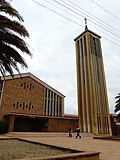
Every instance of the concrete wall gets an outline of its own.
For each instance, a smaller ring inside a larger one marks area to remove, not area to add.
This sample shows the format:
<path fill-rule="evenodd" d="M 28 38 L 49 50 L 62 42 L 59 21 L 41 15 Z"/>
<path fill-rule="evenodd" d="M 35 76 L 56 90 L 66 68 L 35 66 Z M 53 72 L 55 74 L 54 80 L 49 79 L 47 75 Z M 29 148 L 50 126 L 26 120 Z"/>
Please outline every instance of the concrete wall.
<path fill-rule="evenodd" d="M 64 156 L 60 155 L 62 156 L 55 156 L 43 158 L 31 158 L 31 160 L 39 160 L 37 159 L 42 160 L 58 160 L 56 159 L 63 160 L 100 160 L 99 155 L 99 153 L 92 153 L 94 154 L 85 153 L 81 154 L 83 153 L 78 153 L 74 154 L 62 155 Z"/>

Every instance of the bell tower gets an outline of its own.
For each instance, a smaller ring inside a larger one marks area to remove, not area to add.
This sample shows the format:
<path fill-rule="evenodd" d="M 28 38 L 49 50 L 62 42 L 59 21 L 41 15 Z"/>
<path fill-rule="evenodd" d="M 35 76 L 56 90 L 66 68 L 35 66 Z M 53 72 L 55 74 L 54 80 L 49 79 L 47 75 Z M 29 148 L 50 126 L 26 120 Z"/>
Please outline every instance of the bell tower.
<path fill-rule="evenodd" d="M 76 61 L 77 79 L 77 83 L 78 103 L 78 107 L 79 125 L 81 129 L 81 132 L 84 132 L 93 133 L 97 135 L 111 135 L 111 129 L 109 111 L 108 100 L 107 93 L 106 84 L 102 54 L 101 44 L 100 39 L 101 37 L 95 33 L 89 30 L 88 29 L 87 25 L 87 21 L 85 18 L 85 31 L 75 38 L 76 54 Z"/>

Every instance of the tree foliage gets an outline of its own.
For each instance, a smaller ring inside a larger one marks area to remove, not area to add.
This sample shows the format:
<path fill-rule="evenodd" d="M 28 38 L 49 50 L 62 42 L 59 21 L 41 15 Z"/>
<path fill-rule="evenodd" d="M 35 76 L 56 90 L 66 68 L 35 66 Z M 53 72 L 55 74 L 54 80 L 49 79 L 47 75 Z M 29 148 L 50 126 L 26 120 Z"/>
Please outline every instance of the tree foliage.
<path fill-rule="evenodd" d="M 30 53 L 27 43 L 22 39 L 29 36 L 29 34 L 25 27 L 22 24 L 24 21 L 22 17 L 17 11 L 17 10 L 13 8 L 9 2 L 5 0 L 0 0 L 0 71 L 3 76 L 5 75 L 6 71 L 10 73 L 13 77 L 14 72 L 13 69 L 14 69 L 20 73 L 19 71 L 18 64 L 19 64 L 23 67 L 27 68 L 28 67 L 26 62 L 24 58 L 21 55 L 21 53 L 25 53 L 31 56 L 31 51 Z M 18 20 L 14 20 L 15 17 Z M 8 15 L 10 16 L 7 16 Z M 9 17 L 11 18 L 8 18 Z"/>

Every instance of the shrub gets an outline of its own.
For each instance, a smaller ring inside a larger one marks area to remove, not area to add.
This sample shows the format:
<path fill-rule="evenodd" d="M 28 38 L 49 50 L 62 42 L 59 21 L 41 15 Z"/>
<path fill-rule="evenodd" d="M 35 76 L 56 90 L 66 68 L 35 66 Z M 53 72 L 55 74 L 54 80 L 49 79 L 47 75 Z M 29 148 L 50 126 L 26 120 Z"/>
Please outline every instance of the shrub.
<path fill-rule="evenodd" d="M 0 134 L 7 133 L 8 131 L 8 123 L 4 121 L 0 121 Z"/>

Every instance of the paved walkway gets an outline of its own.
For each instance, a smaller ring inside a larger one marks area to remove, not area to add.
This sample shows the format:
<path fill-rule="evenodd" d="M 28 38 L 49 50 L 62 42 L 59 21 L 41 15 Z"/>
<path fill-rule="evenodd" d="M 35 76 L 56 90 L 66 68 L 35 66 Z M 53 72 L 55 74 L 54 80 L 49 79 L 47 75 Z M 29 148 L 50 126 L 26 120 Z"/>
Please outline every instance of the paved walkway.
<path fill-rule="evenodd" d="M 93 137 L 91 136 L 87 136 L 83 135 L 81 139 L 75 139 L 75 135 L 71 138 L 67 137 L 67 134 L 59 134 L 55 136 L 53 136 L 54 134 L 52 136 L 48 135 L 44 136 L 42 134 L 42 136 L 35 134 L 31 135 L 30 134 L 26 135 L 19 135 L 18 137 L 32 141 L 39 142 L 41 143 L 53 145 L 63 147 L 85 151 L 83 150 L 90 151 L 101 152 L 100 156 L 100 160 L 120 160 L 120 141 L 115 140 L 107 140 L 93 139 Z M 17 138 L 17 135 L 16 136 Z"/>

